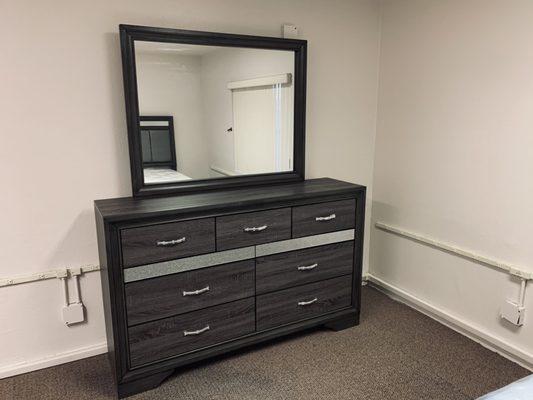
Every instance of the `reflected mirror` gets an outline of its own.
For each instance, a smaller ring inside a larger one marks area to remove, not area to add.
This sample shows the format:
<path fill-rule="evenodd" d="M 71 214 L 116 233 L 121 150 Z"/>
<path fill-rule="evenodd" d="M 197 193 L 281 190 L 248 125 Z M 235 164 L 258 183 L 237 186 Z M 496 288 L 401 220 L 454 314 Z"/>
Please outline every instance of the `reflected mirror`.
<path fill-rule="evenodd" d="M 235 179 L 240 177 L 285 176 L 289 179 L 303 179 L 303 148 L 304 80 L 305 42 L 301 41 L 184 31 L 166 30 L 168 37 L 161 36 L 161 29 L 121 26 L 128 117 L 134 193 L 143 188 L 184 187 L 203 180 L 208 184 L 221 179 Z M 136 94 L 136 104 L 132 104 L 132 94 Z M 143 31 L 136 39 L 134 32 Z"/>
<path fill-rule="evenodd" d="M 287 51 L 190 45 L 184 44 L 149 42 L 135 42 L 139 111 L 141 118 L 141 138 L 143 145 L 143 176 L 146 184 L 218 177 L 288 171 L 292 170 L 293 124 L 293 95 L 294 53 Z M 174 140 L 170 137 L 169 130 L 142 130 L 143 117 L 164 115 L 174 121 Z M 169 159 L 164 162 L 155 159 L 150 163 L 144 163 L 145 143 L 151 143 L 152 155 Z"/>

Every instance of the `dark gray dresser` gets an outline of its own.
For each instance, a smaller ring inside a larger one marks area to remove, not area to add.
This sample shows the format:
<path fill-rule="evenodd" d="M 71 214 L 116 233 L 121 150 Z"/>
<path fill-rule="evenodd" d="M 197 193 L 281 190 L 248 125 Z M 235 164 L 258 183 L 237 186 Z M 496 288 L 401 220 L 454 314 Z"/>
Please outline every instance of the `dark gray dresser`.
<path fill-rule="evenodd" d="M 357 325 L 359 318 L 365 199 L 365 187 L 330 179 L 315 179 L 294 183 L 208 191 L 203 193 L 153 198 L 121 198 L 95 201 L 95 207 L 109 353 L 115 371 L 119 397 L 125 397 L 157 386 L 178 367 L 314 326 L 322 326 L 338 330 Z"/>

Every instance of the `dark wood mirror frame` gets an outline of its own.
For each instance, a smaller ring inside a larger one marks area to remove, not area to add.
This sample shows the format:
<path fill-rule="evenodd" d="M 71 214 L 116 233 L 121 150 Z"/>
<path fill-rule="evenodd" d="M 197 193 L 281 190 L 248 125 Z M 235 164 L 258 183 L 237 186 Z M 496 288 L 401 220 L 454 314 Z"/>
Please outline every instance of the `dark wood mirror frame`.
<path fill-rule="evenodd" d="M 215 189 L 300 181 L 304 180 L 305 174 L 305 121 L 306 99 L 306 64 L 307 42 L 303 40 L 287 39 L 184 30 L 128 25 L 120 25 L 120 34 L 129 147 L 133 197 L 148 196 L 204 191 Z M 294 155 L 293 171 L 239 176 L 145 185 L 143 175 L 141 145 L 139 130 L 139 104 L 138 99 L 134 41 L 144 41 L 249 48 L 293 51 L 295 56 L 294 75 Z"/>

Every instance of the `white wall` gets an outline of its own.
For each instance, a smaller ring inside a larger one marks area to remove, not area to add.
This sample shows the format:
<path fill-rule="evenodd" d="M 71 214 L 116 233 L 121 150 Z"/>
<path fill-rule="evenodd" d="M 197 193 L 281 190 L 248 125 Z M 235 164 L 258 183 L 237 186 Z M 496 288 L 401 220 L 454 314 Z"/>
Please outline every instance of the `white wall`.
<path fill-rule="evenodd" d="M 141 51 L 136 51 L 136 67 L 140 116 L 157 116 L 168 115 L 173 116 L 174 132 L 177 163 L 177 170 L 193 179 L 202 179 L 209 176 L 209 151 L 206 145 L 208 142 L 204 126 L 204 116 L 202 92 L 201 57 L 192 55 L 166 54 L 153 50 Z"/>
<path fill-rule="evenodd" d="M 378 123 L 376 145 L 372 217 L 374 221 L 385 222 L 533 270 L 533 247 L 530 235 L 533 224 L 533 112 L 533 48 L 530 41 L 533 36 L 533 2 L 523 0 L 504 1 L 497 0 L 392 0 L 383 2 Z M 521 328 L 512 327 L 498 318 L 499 306 L 507 298 L 517 300 L 519 285 L 505 274 L 387 233 L 372 230 L 371 273 L 385 281 L 510 346 L 533 365 L 533 285 L 528 289 L 526 325 Z"/>
<path fill-rule="evenodd" d="M 0 99 L 2 134 L 0 180 L 4 186 L 0 206 L 4 211 L 0 232 L 1 249 L 0 276 L 5 277 L 56 268 L 98 262 L 92 201 L 96 199 L 130 195 L 131 191 L 118 32 L 118 23 L 125 23 L 272 36 L 279 36 L 281 23 L 291 22 L 298 26 L 302 37 L 309 40 L 307 144 L 307 178 L 329 176 L 368 185 L 371 190 L 377 87 L 378 6 L 374 0 L 227 0 L 222 7 L 220 0 L 158 0 L 150 1 L 130 0 L 75 2 L 68 0 L 3 0 L 0 6 L 0 74 L 3 78 Z M 68 329 L 60 319 L 61 294 L 59 282 L 55 280 L 0 289 L 0 373 L 9 373 L 17 362 L 24 366 L 46 358 L 59 361 L 103 351 L 105 338 L 98 273 L 82 277 L 82 295 L 88 311 L 88 323 Z"/>

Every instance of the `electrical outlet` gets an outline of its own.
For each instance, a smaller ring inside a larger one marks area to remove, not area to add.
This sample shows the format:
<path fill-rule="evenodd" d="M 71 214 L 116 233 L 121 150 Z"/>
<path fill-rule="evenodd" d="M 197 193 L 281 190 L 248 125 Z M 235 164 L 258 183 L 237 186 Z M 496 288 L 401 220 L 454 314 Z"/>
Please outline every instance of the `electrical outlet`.
<path fill-rule="evenodd" d="M 69 326 L 78 323 L 84 322 L 84 308 L 83 304 L 79 303 L 74 303 L 63 307 L 62 313 L 63 319 L 67 326 Z"/>
<path fill-rule="evenodd" d="M 524 324 L 525 312 L 525 308 L 520 306 L 516 303 L 512 301 L 508 300 L 501 306 L 501 318 L 506 320 L 517 326 L 521 326 Z"/>

